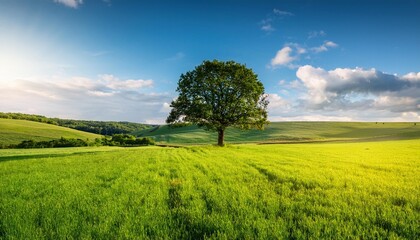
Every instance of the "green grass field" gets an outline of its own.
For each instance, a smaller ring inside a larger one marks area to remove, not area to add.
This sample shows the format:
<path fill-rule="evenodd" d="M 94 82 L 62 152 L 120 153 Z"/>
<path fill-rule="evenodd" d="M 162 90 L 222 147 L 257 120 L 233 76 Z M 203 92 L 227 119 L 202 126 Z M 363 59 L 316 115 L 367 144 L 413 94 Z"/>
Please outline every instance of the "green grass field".
<path fill-rule="evenodd" d="M 63 137 L 68 138 L 77 138 L 85 140 L 90 139 L 100 138 L 101 135 L 84 132 L 72 129 L 49 124 L 30 121 L 23 120 L 5 119 L 0 119 L 0 144 L 7 145 L 13 144 L 17 144 L 24 140 L 46 141 L 56 139 Z"/>
<path fill-rule="evenodd" d="M 420 140 L 376 142 L 256 145 L 252 144 L 234 145 L 225 147 L 201 146 L 178 148 L 145 147 L 124 149 L 107 147 L 68 149 L 0 149 L 0 239 L 66 239 L 70 238 L 119 239 L 203 239 L 207 238 L 224 239 L 420 239 Z"/>
<path fill-rule="evenodd" d="M 247 131 L 231 128 L 227 130 L 225 139 L 227 143 L 274 142 L 331 141 L 368 141 L 389 140 L 412 139 L 420 138 L 420 124 L 414 125 L 414 123 L 397 123 L 341 122 L 273 122 L 268 125 L 264 131 L 252 130 Z M 206 131 L 195 126 L 191 126 L 176 128 L 170 128 L 167 126 L 161 126 L 157 128 L 144 130 L 136 133 L 137 135 L 154 137 L 156 141 L 165 144 L 213 144 L 217 142 L 217 133 Z"/>

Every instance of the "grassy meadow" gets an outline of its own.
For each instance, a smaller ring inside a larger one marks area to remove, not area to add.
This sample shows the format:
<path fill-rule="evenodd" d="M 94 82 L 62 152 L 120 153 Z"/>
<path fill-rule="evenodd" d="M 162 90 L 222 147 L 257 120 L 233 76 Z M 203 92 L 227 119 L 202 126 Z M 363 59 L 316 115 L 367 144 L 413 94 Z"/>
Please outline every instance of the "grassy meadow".
<path fill-rule="evenodd" d="M 382 123 L 368 122 L 273 122 L 266 126 L 265 131 L 253 130 L 249 130 L 245 131 L 234 128 L 228 128 L 226 132 L 226 137 L 225 139 L 227 143 L 277 142 L 300 142 L 323 141 L 376 141 L 387 140 L 416 139 L 420 138 L 420 124 L 416 124 L 408 122 L 401 123 L 389 122 Z M 166 125 L 135 132 L 136 135 L 143 136 L 152 137 L 158 142 L 165 144 L 213 144 L 217 142 L 217 133 L 206 131 L 195 126 L 172 128 Z"/>
<path fill-rule="evenodd" d="M 5 119 L 0 118 L 0 144 L 7 146 L 11 144 L 17 144 L 25 140 L 43 141 L 47 141 L 55 139 L 58 139 L 62 137 L 69 138 L 84 139 L 82 140 L 90 139 L 101 138 L 101 135 L 90 133 L 80 131 L 64 127 L 49 124 L 30 121 L 25 120 Z"/>
<path fill-rule="evenodd" d="M 280 144 L 266 145 L 246 144 L 223 147 L 197 146 L 174 148 L 148 147 L 136 148 L 97 147 L 58 149 L 0 149 L 0 239 L 66 239 L 70 238 L 121 239 L 238 239 L 355 239 L 420 239 L 420 139 L 394 141 L 347 143 Z"/>

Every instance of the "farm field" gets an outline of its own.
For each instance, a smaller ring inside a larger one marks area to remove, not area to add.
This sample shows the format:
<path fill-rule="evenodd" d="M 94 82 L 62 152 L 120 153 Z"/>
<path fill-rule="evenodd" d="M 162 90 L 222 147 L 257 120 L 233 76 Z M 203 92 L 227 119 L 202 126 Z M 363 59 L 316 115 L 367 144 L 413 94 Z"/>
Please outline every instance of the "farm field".
<path fill-rule="evenodd" d="M 293 142 L 328 141 L 373 141 L 388 140 L 413 139 L 420 138 L 420 125 L 407 122 L 403 123 L 389 122 L 384 123 L 380 122 L 377 123 L 373 122 L 273 122 L 266 126 L 265 131 L 253 130 L 245 131 L 233 128 L 227 128 L 225 139 L 227 143 L 276 142 Z M 157 142 L 165 144 L 214 144 L 217 140 L 217 133 L 206 131 L 195 126 L 191 126 L 171 128 L 166 125 L 140 131 L 133 134 L 141 136 L 153 137 Z"/>
<path fill-rule="evenodd" d="M 85 140 L 90 139 L 101 138 L 101 135 L 90 133 L 80 131 L 64 127 L 49 124 L 30 121 L 22 120 L 8 119 L 4 119 L 0 118 L 0 144 L 7 145 L 13 144 L 17 144 L 24 140 L 46 141 L 56 139 L 63 137 L 68 138 L 77 138 Z"/>
<path fill-rule="evenodd" d="M 146 147 L 136 148 L 97 147 L 58 149 L 0 149 L 0 239 L 41 239 L 86 238 L 113 239 L 119 238 L 188 239 L 259 239 L 321 239 L 361 238 L 420 239 L 420 198 L 420 140 L 409 140 L 374 142 L 257 145 L 253 144 L 231 145 L 226 147 L 196 146 L 177 148 Z"/>

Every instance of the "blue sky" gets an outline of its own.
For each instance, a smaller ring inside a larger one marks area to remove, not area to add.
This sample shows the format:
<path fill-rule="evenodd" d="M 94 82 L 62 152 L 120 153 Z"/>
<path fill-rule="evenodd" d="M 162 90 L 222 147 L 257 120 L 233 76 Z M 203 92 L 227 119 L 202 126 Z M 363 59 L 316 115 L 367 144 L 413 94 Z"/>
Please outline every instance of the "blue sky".
<path fill-rule="evenodd" d="M 245 64 L 256 72 L 270 96 L 269 118 L 273 121 L 288 120 L 387 121 L 420 121 L 420 27 L 420 1 L 294 1 L 148 1 L 86 0 L 0 0 L 0 92 L 2 96 L 0 111 L 32 113 L 65 118 L 163 123 L 169 111 L 169 103 L 177 95 L 175 91 L 179 75 L 192 69 L 204 60 L 233 60 Z"/>

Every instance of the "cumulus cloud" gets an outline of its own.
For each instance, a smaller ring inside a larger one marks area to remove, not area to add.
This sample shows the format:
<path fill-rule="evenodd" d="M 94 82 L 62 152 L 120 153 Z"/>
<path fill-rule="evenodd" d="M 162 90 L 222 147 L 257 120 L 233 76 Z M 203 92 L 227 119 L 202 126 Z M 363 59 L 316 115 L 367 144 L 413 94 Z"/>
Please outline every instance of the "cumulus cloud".
<path fill-rule="evenodd" d="M 316 53 L 324 52 L 329 50 L 329 49 L 338 47 L 338 44 L 335 43 L 331 41 L 325 41 L 322 45 L 317 47 L 313 47 L 312 50 L 313 51 Z"/>
<path fill-rule="evenodd" d="M 290 105 L 289 101 L 288 101 L 280 96 L 281 95 L 276 94 L 272 93 L 274 94 L 268 94 L 268 98 L 267 98 L 269 101 L 270 102 L 269 107 L 274 109 L 275 108 L 289 108 L 290 106 Z"/>
<path fill-rule="evenodd" d="M 420 81 L 420 72 L 416 73 L 414 72 L 410 72 L 412 73 L 409 73 L 403 76 L 402 78 L 406 80 L 414 82 L 419 81 Z"/>
<path fill-rule="evenodd" d="M 8 112 L 20 112 L 40 114 L 53 117 L 98 120 L 108 120 L 142 122 L 158 118 L 165 119 L 166 115 L 164 108 L 172 99 L 167 93 L 151 93 L 150 89 L 153 85 L 153 81 L 140 79 L 136 80 L 122 80 L 112 75 L 101 75 L 96 79 L 92 79 L 83 77 L 39 79 L 24 79 L 13 81 L 13 84 L 5 85 L 0 89 L 0 95 L 4 98 L 0 103 L 0 110 Z M 144 91 L 148 87 L 148 92 Z"/>
<path fill-rule="evenodd" d="M 293 51 L 291 47 L 287 46 L 285 47 L 284 47 L 277 52 L 275 57 L 271 60 L 271 64 L 274 68 L 274 66 L 284 65 L 288 64 L 296 59 L 296 57 L 292 56 L 291 55 Z"/>
<path fill-rule="evenodd" d="M 301 67 L 297 70 L 296 75 L 305 85 L 309 89 L 324 92 L 328 92 L 336 94 L 344 94 L 353 92 L 368 93 L 375 93 L 389 91 L 399 91 L 404 88 L 408 88 L 418 86 L 418 84 L 408 81 L 403 77 L 399 77 L 395 75 L 384 73 L 373 68 L 367 70 L 360 68 L 356 68 L 352 69 L 348 68 L 337 68 L 331 71 L 327 71 L 321 68 L 316 68 L 310 65 L 306 65 Z"/>
<path fill-rule="evenodd" d="M 417 99 L 413 97 L 400 96 L 390 95 L 380 95 L 374 100 L 373 105 L 376 109 L 390 110 L 393 111 L 401 111 L 403 112 L 415 110 L 418 99 Z"/>
<path fill-rule="evenodd" d="M 295 74 L 307 90 L 301 99 L 301 106 L 309 109 L 313 109 L 335 111 L 351 110 L 368 111 L 374 110 L 399 113 L 410 112 L 420 112 L 420 96 L 418 93 L 420 90 L 420 82 L 413 80 L 415 74 L 400 76 L 384 73 L 375 69 L 370 69 L 366 70 L 361 68 L 339 68 L 328 71 L 308 65 L 300 67 Z"/>
<path fill-rule="evenodd" d="M 375 69 L 351 68 L 338 68 L 331 70 L 306 65 L 298 68 L 296 72 L 297 80 L 291 80 L 281 79 L 278 83 L 281 88 L 278 93 L 269 94 L 270 103 L 268 109 L 270 121 L 401 121 L 420 122 L 420 81 L 418 81 L 418 73 L 409 73 L 401 76 L 385 73 Z M 282 93 L 286 97 L 282 97 L 279 93 Z M 283 90 L 288 91 L 286 95 Z"/>
<path fill-rule="evenodd" d="M 83 4 L 83 0 L 54 0 L 54 2 L 59 3 L 71 8 L 77 8 L 79 5 Z"/>
<path fill-rule="evenodd" d="M 290 68 L 296 68 L 296 66 L 291 63 L 297 60 L 298 60 L 300 55 L 304 54 L 308 51 L 305 48 L 300 45 L 296 43 L 286 43 L 282 49 L 278 50 L 274 58 L 271 59 L 271 64 L 270 62 L 271 67 L 275 67 L 286 66 Z"/>

